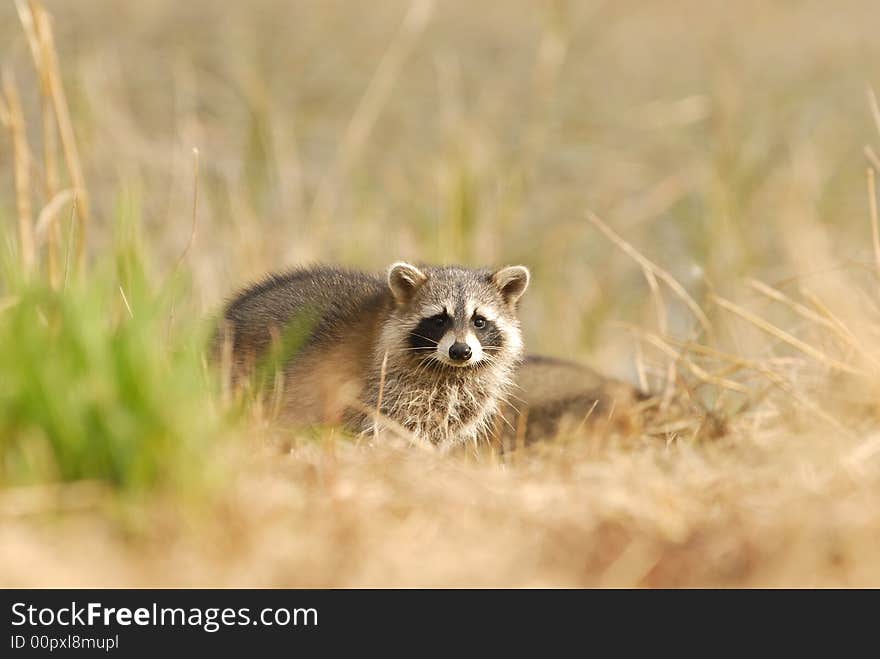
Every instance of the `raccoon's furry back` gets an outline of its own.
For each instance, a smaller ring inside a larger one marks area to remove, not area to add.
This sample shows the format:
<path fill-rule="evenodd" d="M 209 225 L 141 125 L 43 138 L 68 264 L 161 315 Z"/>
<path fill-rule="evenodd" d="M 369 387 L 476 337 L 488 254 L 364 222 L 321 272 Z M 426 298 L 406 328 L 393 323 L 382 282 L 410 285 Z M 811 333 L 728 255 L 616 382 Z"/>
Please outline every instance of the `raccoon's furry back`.
<path fill-rule="evenodd" d="M 369 321 L 382 313 L 390 303 L 390 296 L 381 277 L 362 272 L 327 266 L 314 266 L 293 269 L 281 274 L 271 274 L 240 292 L 226 305 L 225 322 L 231 326 L 234 353 L 262 352 L 270 346 L 275 332 L 283 330 L 297 316 L 314 318 L 315 323 L 310 331 L 309 344 L 336 343 L 356 327 L 369 325 Z M 217 338 L 222 339 L 222 329 Z"/>
<path fill-rule="evenodd" d="M 297 338 L 295 355 L 282 357 L 279 367 L 283 370 L 282 418 L 299 423 L 336 423 L 349 421 L 356 416 L 350 406 L 360 395 L 372 362 L 372 352 L 378 329 L 391 303 L 390 295 L 380 276 L 328 266 L 314 266 L 269 276 L 239 293 L 227 304 L 222 324 L 215 337 L 214 356 L 219 361 L 226 342 L 230 344 L 232 358 L 231 377 L 236 384 L 246 381 L 275 344 L 284 342 L 284 335 L 293 329 L 304 335 Z"/>
<path fill-rule="evenodd" d="M 588 435 L 595 431 L 597 425 L 605 428 L 610 422 L 616 429 L 630 432 L 642 422 L 635 410 L 649 396 L 630 384 L 601 374 L 586 365 L 563 359 L 538 355 L 528 355 L 517 369 L 515 395 L 503 407 L 504 424 L 502 430 L 510 442 L 516 439 L 518 434 L 527 444 L 544 439 L 552 439 L 560 435 Z"/>

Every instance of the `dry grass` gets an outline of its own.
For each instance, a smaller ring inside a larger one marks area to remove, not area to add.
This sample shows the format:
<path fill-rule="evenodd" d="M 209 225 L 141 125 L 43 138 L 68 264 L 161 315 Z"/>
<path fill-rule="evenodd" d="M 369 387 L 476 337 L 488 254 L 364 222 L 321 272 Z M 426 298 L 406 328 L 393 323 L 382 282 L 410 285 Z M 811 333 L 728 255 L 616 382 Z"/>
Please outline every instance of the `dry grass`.
<path fill-rule="evenodd" d="M 271 423 L 272 407 L 252 406 L 202 458 L 224 476 L 192 491 L 161 489 L 132 498 L 98 481 L 12 483 L 7 457 L 0 497 L 0 583 L 8 585 L 304 585 L 741 586 L 880 585 L 880 304 L 876 173 L 880 118 L 871 84 L 880 85 L 874 2 L 821 3 L 539 3 L 389 2 L 116 3 L 92 0 L 66 3 L 21 2 L 0 7 L 4 83 L 0 114 L 0 218 L 11 281 L 0 284 L 0 322 L 19 305 L 21 273 L 64 291 L 70 278 L 101 281 L 93 265 L 111 251 L 116 220 L 124 215 L 148 237 L 137 246 L 155 286 L 187 275 L 192 282 L 170 306 L 164 342 L 213 311 L 230 289 L 267 270 L 314 259 L 377 268 L 400 258 L 477 263 L 526 262 L 534 272 L 522 316 L 529 350 L 578 358 L 624 378 L 647 382 L 659 397 L 650 420 L 630 433 L 598 424 L 590 437 L 561 436 L 504 453 L 493 448 L 451 455 L 416 449 L 387 432 L 359 444 L 332 428 L 296 431 Z M 114 323 L 142 323 L 142 297 L 121 277 Z M 216 408 L 234 407 L 232 393 L 217 387 Z"/>

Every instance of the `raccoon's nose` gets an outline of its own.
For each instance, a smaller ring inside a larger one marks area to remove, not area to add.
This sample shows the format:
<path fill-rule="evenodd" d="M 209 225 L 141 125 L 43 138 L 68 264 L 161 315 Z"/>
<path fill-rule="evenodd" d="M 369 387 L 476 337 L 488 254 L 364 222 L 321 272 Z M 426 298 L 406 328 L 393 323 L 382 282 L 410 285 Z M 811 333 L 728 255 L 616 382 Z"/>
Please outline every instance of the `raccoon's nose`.
<path fill-rule="evenodd" d="M 469 360 L 472 354 L 472 350 L 468 344 L 463 342 L 454 342 L 449 349 L 449 357 L 455 361 L 461 361 L 463 362 Z"/>

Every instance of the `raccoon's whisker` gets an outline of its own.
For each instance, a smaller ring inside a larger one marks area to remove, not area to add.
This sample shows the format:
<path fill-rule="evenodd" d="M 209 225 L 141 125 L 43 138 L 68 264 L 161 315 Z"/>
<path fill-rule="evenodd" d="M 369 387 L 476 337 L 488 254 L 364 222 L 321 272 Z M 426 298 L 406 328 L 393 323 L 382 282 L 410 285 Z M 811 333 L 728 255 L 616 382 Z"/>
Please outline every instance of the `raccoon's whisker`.
<path fill-rule="evenodd" d="M 426 372 L 430 362 L 430 359 L 426 359 L 417 366 L 413 372 L 413 376 L 417 376 L 422 374 L 422 373 Z"/>
<path fill-rule="evenodd" d="M 435 346 L 439 344 L 439 341 L 437 341 L 428 337 L 418 334 L 414 332 L 410 332 L 410 335 L 419 338 L 423 339 L 430 342 Z"/>
<path fill-rule="evenodd" d="M 475 435 L 471 438 L 472 442 L 472 446 L 473 454 L 475 458 L 479 458 L 479 448 L 478 437 L 479 436 Z"/>
<path fill-rule="evenodd" d="M 506 391 L 503 395 L 500 400 L 501 402 L 505 402 L 510 405 L 514 405 L 510 401 L 510 399 L 514 399 L 521 403 L 528 404 L 526 400 L 520 397 L 509 391 Z"/>
<path fill-rule="evenodd" d="M 522 414 L 519 408 L 518 408 L 507 400 L 506 401 L 506 397 L 503 396 L 499 398 L 499 409 L 496 416 L 513 431 L 515 432 L 515 428 L 506 417 L 502 410 L 500 408 L 505 404 L 509 406 L 513 409 L 517 416 L 520 416 Z"/>
<path fill-rule="evenodd" d="M 501 420 L 510 430 L 514 432 L 516 431 L 515 427 L 511 423 L 502 413 L 498 415 Z M 518 416 L 522 414 L 514 408 Z"/>
<path fill-rule="evenodd" d="M 432 362 L 442 363 L 437 357 L 434 353 L 428 355 L 416 369 L 414 372 L 414 375 L 418 375 L 422 373 L 427 371 Z"/>

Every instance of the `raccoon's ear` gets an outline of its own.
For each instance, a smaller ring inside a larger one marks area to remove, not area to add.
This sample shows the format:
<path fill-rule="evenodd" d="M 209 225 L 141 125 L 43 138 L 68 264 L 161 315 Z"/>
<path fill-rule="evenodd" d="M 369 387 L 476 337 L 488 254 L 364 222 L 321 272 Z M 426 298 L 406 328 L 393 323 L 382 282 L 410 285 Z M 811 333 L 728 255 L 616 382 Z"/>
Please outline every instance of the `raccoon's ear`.
<path fill-rule="evenodd" d="M 530 279 L 530 271 L 524 266 L 510 266 L 501 269 L 494 273 L 491 278 L 493 283 L 499 290 L 506 303 L 512 307 L 515 307 L 519 299 L 525 291 L 528 286 Z"/>
<path fill-rule="evenodd" d="M 427 280 L 427 276 L 417 268 L 409 263 L 402 262 L 398 262 L 391 265 L 388 270 L 388 284 L 394 298 L 398 303 L 402 304 L 408 302 L 412 299 L 416 292 Z"/>

